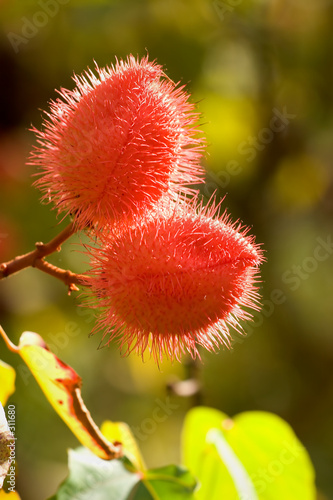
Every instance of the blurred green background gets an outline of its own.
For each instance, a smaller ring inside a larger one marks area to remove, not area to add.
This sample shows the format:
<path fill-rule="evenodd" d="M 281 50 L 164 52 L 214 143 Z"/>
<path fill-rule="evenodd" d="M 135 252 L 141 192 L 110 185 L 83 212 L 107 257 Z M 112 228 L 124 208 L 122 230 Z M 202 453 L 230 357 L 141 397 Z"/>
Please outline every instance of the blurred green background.
<path fill-rule="evenodd" d="M 186 85 L 202 114 L 202 126 L 209 144 L 203 162 L 208 175 L 202 193 L 207 200 L 215 190 L 234 219 L 241 219 L 264 245 L 267 261 L 262 267 L 263 311 L 245 327 L 248 337 L 237 337 L 232 351 L 222 350 L 215 354 L 204 353 L 197 375 L 202 383 L 202 403 L 232 415 L 245 410 L 263 410 L 276 413 L 288 421 L 310 453 L 317 475 L 318 499 L 333 499 L 333 323 L 332 244 L 333 189 L 332 178 L 333 140 L 333 6 L 330 0 L 307 2 L 300 0 L 142 0 L 105 1 L 63 0 L 1 0 L 0 5 L 0 262 L 32 249 L 35 241 L 48 241 L 66 224 L 57 222 L 54 210 L 39 203 L 39 194 L 31 185 L 33 169 L 25 164 L 35 138 L 28 128 L 41 125 L 41 112 L 56 95 L 55 88 L 73 88 L 72 75 L 89 67 L 107 65 L 130 54 L 146 55 L 163 65 L 169 77 Z M 68 363 L 83 377 L 83 398 L 99 426 L 106 419 L 126 421 L 134 430 L 149 467 L 179 462 L 180 431 L 185 412 L 194 401 L 171 395 L 172 406 L 165 421 L 158 423 L 152 418 L 159 401 L 165 402 L 167 385 L 176 378 L 187 378 L 189 366 L 164 362 L 160 370 L 151 362 L 143 363 L 135 354 L 123 359 L 115 346 L 97 351 L 100 338 L 87 338 L 94 321 L 91 311 L 80 309 L 78 296 L 67 297 L 65 286 L 36 270 L 29 269 L 0 283 L 0 321 L 14 343 L 25 329 L 40 333 L 62 360 Z M 18 368 L 17 390 L 9 402 L 16 404 L 18 469 L 17 488 L 24 500 L 44 500 L 66 475 L 66 449 L 79 443 L 51 408 L 33 379 L 29 377 L 16 356 L 8 352 L 1 340 L 0 358 Z M 86 264 L 75 243 L 80 238 L 72 238 L 51 261 L 74 271 L 83 271 Z"/>

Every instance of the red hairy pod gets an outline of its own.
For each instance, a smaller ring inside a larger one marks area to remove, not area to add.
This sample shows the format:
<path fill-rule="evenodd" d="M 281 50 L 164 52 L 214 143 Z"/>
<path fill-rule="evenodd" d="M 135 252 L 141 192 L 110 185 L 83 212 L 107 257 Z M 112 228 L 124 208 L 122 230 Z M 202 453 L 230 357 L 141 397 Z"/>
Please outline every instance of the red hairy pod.
<path fill-rule="evenodd" d="M 261 250 L 240 226 L 230 223 L 226 214 L 218 215 L 218 208 L 213 203 L 206 209 L 194 199 L 190 204 L 176 203 L 140 218 L 116 236 L 106 238 L 100 249 L 93 249 L 92 270 L 89 282 L 92 292 L 98 297 L 96 302 L 91 302 L 91 306 L 101 308 L 94 332 L 104 328 L 107 343 L 116 338 L 127 353 L 134 350 L 142 355 L 147 348 L 158 363 L 164 356 L 179 359 L 186 350 L 193 356 L 198 355 L 197 345 L 212 350 L 221 343 L 230 344 L 229 324 L 239 331 L 239 320 L 252 316 L 244 308 L 258 309 L 258 295 L 254 280 L 263 257 Z"/>
<path fill-rule="evenodd" d="M 77 87 L 72 91 L 61 89 L 59 98 L 53 102 L 42 132 L 35 129 L 39 144 L 31 154 L 30 163 L 39 167 L 39 177 L 35 184 L 44 193 L 42 200 L 53 202 L 59 213 L 72 214 L 79 229 L 89 226 L 100 227 L 129 220 L 146 208 L 151 208 L 166 192 L 173 197 L 180 192 L 188 193 L 192 191 L 189 185 L 202 182 L 203 170 L 199 163 L 204 142 L 196 125 L 199 115 L 193 111 L 195 106 L 188 102 L 188 95 L 165 75 L 159 65 L 149 62 L 147 56 L 140 61 L 130 56 L 126 62 L 120 60 L 114 67 L 99 69 L 96 64 L 97 77 L 91 70 L 74 78 Z"/>

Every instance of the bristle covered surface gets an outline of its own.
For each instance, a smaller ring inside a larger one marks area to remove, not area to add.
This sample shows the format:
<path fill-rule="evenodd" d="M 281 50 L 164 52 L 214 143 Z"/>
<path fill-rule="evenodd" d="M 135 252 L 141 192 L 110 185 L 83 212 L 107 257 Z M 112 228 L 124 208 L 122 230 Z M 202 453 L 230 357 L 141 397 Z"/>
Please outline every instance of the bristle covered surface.
<path fill-rule="evenodd" d="M 92 272 L 89 281 L 92 292 L 98 297 L 97 302 L 91 305 L 101 308 L 94 332 L 103 329 L 107 343 L 116 338 L 126 353 L 134 350 L 142 356 L 146 348 L 159 363 L 164 357 L 180 359 L 183 353 L 188 352 L 193 356 L 198 355 L 198 345 L 212 351 L 221 343 L 228 346 L 230 339 L 228 324 L 239 330 L 239 320 L 249 318 L 250 314 L 242 307 L 258 309 L 258 296 L 255 278 L 262 256 L 261 251 L 245 231 L 230 223 L 226 215 L 217 216 L 214 206 L 207 210 L 193 202 L 186 205 L 180 203 L 171 205 L 130 225 L 119 236 L 107 238 L 99 250 L 95 249 L 92 261 Z"/>
<path fill-rule="evenodd" d="M 202 182 L 203 170 L 199 163 L 204 145 L 204 140 L 197 129 L 198 116 L 183 89 L 165 77 L 161 67 L 145 58 L 140 61 L 131 56 L 125 61 L 120 61 L 113 67 L 100 69 L 96 66 L 96 74 L 90 71 L 74 78 L 77 87 L 72 91 L 61 89 L 60 98 L 53 102 L 42 131 L 35 130 L 39 144 L 31 155 L 30 164 L 37 165 L 39 169 L 36 185 L 43 193 L 43 200 L 53 202 L 59 213 L 72 214 L 79 229 L 89 226 L 103 227 L 107 224 L 129 220 L 145 209 L 151 207 L 167 192 L 172 198 L 178 191 L 191 192 L 190 185 Z"/>

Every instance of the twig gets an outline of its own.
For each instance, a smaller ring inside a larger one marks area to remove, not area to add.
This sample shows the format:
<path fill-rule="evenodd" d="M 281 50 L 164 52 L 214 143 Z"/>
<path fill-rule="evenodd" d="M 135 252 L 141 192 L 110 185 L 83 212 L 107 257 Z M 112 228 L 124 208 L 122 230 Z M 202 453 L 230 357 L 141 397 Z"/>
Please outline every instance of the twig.
<path fill-rule="evenodd" d="M 82 275 L 78 275 L 70 271 L 59 268 L 45 261 L 44 257 L 60 250 L 62 243 L 65 241 L 77 231 L 71 222 L 65 229 L 49 242 L 45 244 L 41 242 L 35 244 L 36 249 L 24 255 L 18 256 L 11 260 L 0 265 L 0 279 L 5 278 L 22 270 L 28 267 L 35 267 L 48 274 L 59 279 L 68 286 L 69 292 L 78 290 L 76 285 L 79 284 L 83 285 L 83 281 L 86 277 Z"/>
<path fill-rule="evenodd" d="M 76 274 L 69 270 L 65 270 L 51 264 L 43 259 L 36 259 L 33 267 L 34 267 L 56 278 L 61 280 L 67 287 L 68 285 L 69 295 L 73 291 L 78 291 L 79 289 L 76 285 L 88 285 L 84 281 L 86 282 L 87 278 L 85 275 Z"/>
<path fill-rule="evenodd" d="M 12 343 L 6 334 L 4 330 L 0 324 L 0 335 L 3 339 L 8 349 L 13 352 L 19 352 L 19 348 Z"/>

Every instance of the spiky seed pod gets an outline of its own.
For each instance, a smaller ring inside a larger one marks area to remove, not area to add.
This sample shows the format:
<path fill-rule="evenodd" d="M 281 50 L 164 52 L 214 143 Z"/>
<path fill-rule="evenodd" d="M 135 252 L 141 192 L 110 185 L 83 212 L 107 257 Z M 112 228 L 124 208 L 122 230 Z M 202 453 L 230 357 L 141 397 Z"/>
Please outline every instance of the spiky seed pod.
<path fill-rule="evenodd" d="M 88 225 L 101 227 L 130 219 L 144 209 L 153 206 L 166 192 L 173 196 L 180 191 L 191 192 L 189 185 L 202 182 L 203 170 L 199 164 L 204 142 L 197 127 L 198 114 L 194 112 L 194 105 L 188 102 L 188 95 L 165 75 L 159 65 L 149 62 L 147 56 L 140 61 L 131 56 L 125 61 L 117 62 L 115 66 L 99 69 L 96 64 L 97 77 L 91 70 L 74 78 L 77 87 L 72 91 L 61 89 L 59 98 L 52 103 L 42 131 L 33 129 L 37 136 L 39 145 L 31 154 L 30 163 L 39 167 L 39 177 L 35 184 L 43 193 L 43 200 L 53 202 L 59 213 L 74 215 L 78 228 L 83 228 Z"/>
<path fill-rule="evenodd" d="M 189 352 L 193 357 L 198 355 L 198 344 L 211 351 L 221 343 L 228 345 L 230 341 L 229 325 L 239 330 L 239 320 L 252 317 L 243 307 L 258 309 L 258 296 L 255 278 L 262 259 L 262 252 L 247 233 L 247 229 L 230 223 L 226 214 L 219 216 L 217 207 L 213 203 L 206 209 L 195 199 L 187 205 L 181 203 L 170 205 L 140 219 L 115 237 L 106 239 L 100 249 L 93 249 L 92 269 L 89 282 L 92 293 L 98 298 L 88 306 L 101 308 L 93 333 L 103 329 L 108 344 L 112 339 L 118 339 L 121 348 L 125 347 L 127 353 L 134 350 L 141 356 L 147 348 L 158 363 L 165 355 L 172 359 L 180 359 L 182 353 Z"/>

